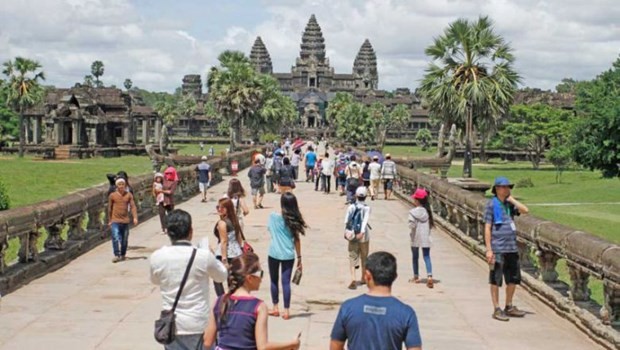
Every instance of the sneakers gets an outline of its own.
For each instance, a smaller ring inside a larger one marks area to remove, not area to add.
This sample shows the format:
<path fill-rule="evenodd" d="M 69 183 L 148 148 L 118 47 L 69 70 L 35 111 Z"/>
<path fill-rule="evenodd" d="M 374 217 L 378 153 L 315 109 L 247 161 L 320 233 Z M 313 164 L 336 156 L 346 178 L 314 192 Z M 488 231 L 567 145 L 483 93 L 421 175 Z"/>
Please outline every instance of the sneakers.
<path fill-rule="evenodd" d="M 357 285 L 356 281 L 352 281 L 348 287 L 348 289 L 355 290 L 357 287 Z"/>
<path fill-rule="evenodd" d="M 526 312 L 523 311 L 518 309 L 516 306 L 512 305 L 513 306 L 506 306 L 506 308 L 504 310 L 504 314 L 509 317 L 524 317 L 526 313 Z"/>
<path fill-rule="evenodd" d="M 502 309 L 498 307 L 498 309 L 497 307 L 492 315 L 493 318 L 500 321 L 508 321 L 510 320 L 508 316 L 506 315 Z"/>
<path fill-rule="evenodd" d="M 434 288 L 434 283 L 433 278 L 429 276 L 427 279 L 427 281 L 426 286 L 430 289 Z"/>

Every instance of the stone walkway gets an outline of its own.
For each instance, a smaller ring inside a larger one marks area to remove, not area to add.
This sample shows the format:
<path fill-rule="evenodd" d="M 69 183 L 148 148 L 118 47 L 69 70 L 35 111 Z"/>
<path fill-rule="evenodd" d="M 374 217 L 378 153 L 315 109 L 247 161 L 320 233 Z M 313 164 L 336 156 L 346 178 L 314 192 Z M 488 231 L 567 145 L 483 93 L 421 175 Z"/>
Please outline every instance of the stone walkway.
<path fill-rule="evenodd" d="M 150 284 L 148 257 L 156 248 L 169 243 L 167 238 L 159 233 L 158 218 L 152 218 L 131 230 L 129 260 L 118 264 L 111 264 L 112 254 L 110 244 L 104 244 L 73 261 L 68 266 L 37 280 L 2 298 L 0 313 L 0 349 L 10 350 L 41 349 L 85 350 L 89 349 L 132 350 L 162 348 L 152 339 L 152 325 L 160 310 L 159 289 Z M 417 310 L 425 349 L 560 349 L 564 350 L 600 349 L 597 345 L 567 321 L 556 315 L 552 310 L 521 290 L 517 291 L 516 304 L 530 313 L 523 319 L 514 319 L 506 323 L 492 320 L 490 298 L 486 281 L 488 268 L 484 262 L 472 256 L 443 232 L 434 232 L 434 246 L 431 253 L 435 278 L 439 280 L 434 289 L 406 283 L 411 276 L 411 256 L 406 222 L 408 207 L 400 201 L 369 201 L 372 209 L 371 251 L 386 250 L 396 255 L 399 265 L 399 276 L 392 292 Z M 364 292 L 364 287 L 354 291 L 346 289 L 349 279 L 346 243 L 342 236 L 345 206 L 343 197 L 314 192 L 311 184 L 301 182 L 295 192 L 300 201 L 302 211 L 311 228 L 303 239 L 304 275 L 300 286 L 293 286 L 292 309 L 293 317 L 289 320 L 270 318 L 269 326 L 270 339 L 275 341 L 292 339 L 302 331 L 302 349 L 328 349 L 331 328 L 341 302 Z M 269 213 L 279 205 L 279 196 L 269 193 L 265 200 L 266 210 L 253 210 L 245 219 L 246 235 L 261 258 L 265 269 L 269 239 L 266 224 Z M 214 200 L 204 204 L 196 197 L 178 206 L 192 213 L 196 243 L 202 236 L 212 238 L 212 229 L 216 220 Z M 266 276 L 257 296 L 269 302 L 269 280 Z M 210 189 L 210 196 L 217 199 L 225 190 L 225 182 Z M 239 178 L 247 184 L 247 176 L 244 171 Z"/>

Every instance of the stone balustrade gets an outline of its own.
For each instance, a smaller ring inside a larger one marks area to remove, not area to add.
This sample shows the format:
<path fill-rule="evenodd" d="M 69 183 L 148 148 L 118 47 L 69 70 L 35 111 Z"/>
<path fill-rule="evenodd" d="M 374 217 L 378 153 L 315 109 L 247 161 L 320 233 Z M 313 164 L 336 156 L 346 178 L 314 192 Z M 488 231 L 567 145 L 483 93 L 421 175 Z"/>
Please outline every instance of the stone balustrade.
<path fill-rule="evenodd" d="M 106 225 L 108 184 L 85 189 L 63 197 L 9 210 L 0 211 L 0 293 L 4 295 L 29 282 L 68 263 L 73 259 L 109 239 L 109 231 Z M 136 176 L 130 176 L 130 181 L 133 191 L 140 222 L 158 214 L 152 193 L 152 173 Z M 222 180 L 221 174 L 229 172 L 230 163 L 233 159 L 238 161 L 240 169 L 250 166 L 252 150 L 248 150 L 231 154 L 224 158 L 216 157 L 208 161 L 213 168 L 213 184 Z M 197 178 L 194 165 L 177 169 L 180 180 L 175 193 L 175 201 L 179 203 L 190 198 L 198 193 Z M 8 255 L 9 245 L 13 248 L 17 247 L 19 251 L 15 259 Z"/>
<path fill-rule="evenodd" d="M 525 215 L 516 218 L 518 241 L 524 286 L 532 293 L 575 324 L 596 341 L 611 349 L 620 348 L 620 267 L 620 246 L 593 235 L 556 223 L 544 220 L 531 215 Z M 398 196 L 407 201 L 411 201 L 409 196 L 418 186 L 427 189 L 431 195 L 433 212 L 437 223 L 451 235 L 474 253 L 484 259 L 485 255 L 483 214 L 488 199 L 478 193 L 467 191 L 431 175 L 423 174 L 403 166 L 398 166 L 401 186 L 396 191 Z M 602 306 L 590 300 L 589 279 L 597 279 L 603 282 L 604 290 L 604 302 Z M 570 278 L 568 285 L 558 280 L 557 264 L 560 259 L 566 260 Z"/>

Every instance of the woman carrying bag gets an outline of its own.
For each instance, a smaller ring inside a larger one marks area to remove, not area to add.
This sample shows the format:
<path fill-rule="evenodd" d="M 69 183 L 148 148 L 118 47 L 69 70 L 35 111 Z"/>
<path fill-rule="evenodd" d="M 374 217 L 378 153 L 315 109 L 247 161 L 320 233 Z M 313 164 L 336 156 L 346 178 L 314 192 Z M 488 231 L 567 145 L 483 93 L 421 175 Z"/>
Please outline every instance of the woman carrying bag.
<path fill-rule="evenodd" d="M 215 254 L 217 259 L 221 261 L 228 268 L 233 259 L 242 255 L 244 242 L 242 230 L 240 226 L 232 200 L 228 198 L 221 198 L 216 208 L 220 217 L 214 228 L 214 234 L 218 240 L 218 245 Z M 216 295 L 220 296 L 224 294 L 224 288 L 222 283 L 214 283 Z"/>

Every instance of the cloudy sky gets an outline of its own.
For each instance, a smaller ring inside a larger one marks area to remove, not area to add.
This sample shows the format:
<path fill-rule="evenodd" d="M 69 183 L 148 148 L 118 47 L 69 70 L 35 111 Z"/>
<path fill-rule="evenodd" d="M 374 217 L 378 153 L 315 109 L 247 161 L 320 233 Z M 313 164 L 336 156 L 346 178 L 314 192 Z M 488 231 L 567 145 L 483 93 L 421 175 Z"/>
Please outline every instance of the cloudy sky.
<path fill-rule="evenodd" d="M 91 61 L 102 60 L 105 65 L 104 83 L 120 86 L 126 77 L 132 79 L 134 86 L 159 91 L 172 91 L 180 85 L 183 74 L 200 73 L 204 77 L 209 67 L 217 63 L 217 54 L 226 49 L 237 49 L 248 53 L 256 36 L 261 35 L 271 55 L 275 72 L 289 72 L 298 55 L 302 32 L 311 14 L 315 13 L 323 32 L 331 65 L 340 73 L 350 73 L 354 58 L 365 38 L 369 38 L 377 53 L 381 88 L 390 90 L 399 87 L 416 88 L 428 62 L 423 50 L 450 22 L 459 17 L 474 19 L 481 15 L 489 15 L 495 22 L 496 30 L 510 42 L 517 58 L 516 66 L 523 78 L 523 85 L 551 90 L 563 78 L 590 79 L 609 68 L 620 52 L 620 4 L 616 0 L 287 0 L 0 0 L 0 62 L 22 55 L 42 62 L 50 84 L 69 87 L 89 73 Z"/>

